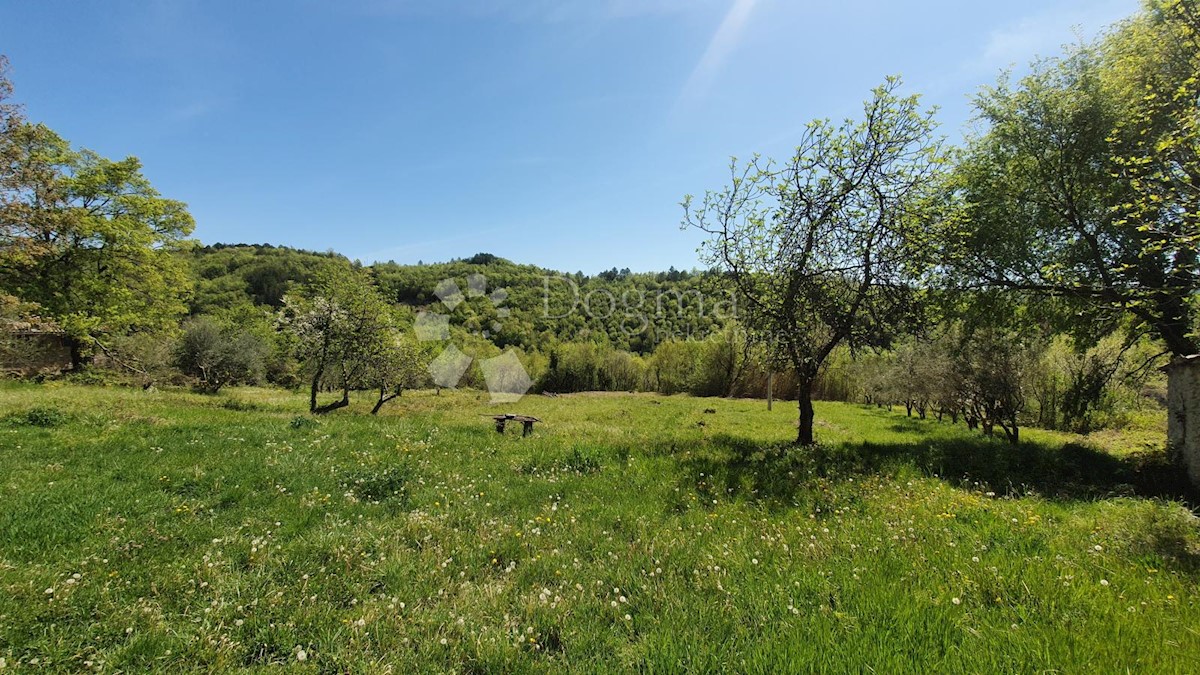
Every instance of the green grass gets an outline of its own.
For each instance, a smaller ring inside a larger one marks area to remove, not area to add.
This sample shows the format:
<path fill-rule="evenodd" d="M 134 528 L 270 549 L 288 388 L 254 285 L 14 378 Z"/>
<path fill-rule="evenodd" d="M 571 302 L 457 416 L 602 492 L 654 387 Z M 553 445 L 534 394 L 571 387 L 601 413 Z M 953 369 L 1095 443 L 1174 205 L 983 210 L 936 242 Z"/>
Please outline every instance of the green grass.
<path fill-rule="evenodd" d="M 640 395 L 529 397 L 516 405 L 493 407 L 478 393 L 407 393 L 377 418 L 361 414 L 369 404 L 313 421 L 298 394 L 239 389 L 214 397 L 178 392 L 10 384 L 0 386 L 0 653 L 7 670 L 219 670 L 280 665 L 295 672 L 555 672 L 563 670 L 664 672 L 1189 672 L 1200 662 L 1200 529 L 1192 513 L 1169 498 L 1185 489 L 1155 454 L 1129 453 L 1110 433 L 1106 453 L 1066 436 L 1033 431 L 1020 449 L 977 438 L 964 430 L 857 405 L 818 403 L 820 449 L 789 450 L 794 410 L 785 404 L 768 413 L 763 402 Z M 525 412 L 545 419 L 531 438 L 496 434 L 485 414 Z"/>

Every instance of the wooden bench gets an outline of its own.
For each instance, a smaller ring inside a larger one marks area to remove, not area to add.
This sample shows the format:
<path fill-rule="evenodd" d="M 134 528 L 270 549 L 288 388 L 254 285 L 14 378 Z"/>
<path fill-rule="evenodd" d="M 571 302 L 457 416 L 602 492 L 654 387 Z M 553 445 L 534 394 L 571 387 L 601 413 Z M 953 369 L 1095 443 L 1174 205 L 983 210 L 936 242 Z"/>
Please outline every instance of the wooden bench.
<path fill-rule="evenodd" d="M 518 422 L 522 423 L 522 436 L 530 436 L 533 432 L 534 423 L 542 421 L 538 418 L 524 415 L 512 414 L 492 415 L 495 425 L 496 433 L 504 433 L 506 425 L 509 421 Z"/>

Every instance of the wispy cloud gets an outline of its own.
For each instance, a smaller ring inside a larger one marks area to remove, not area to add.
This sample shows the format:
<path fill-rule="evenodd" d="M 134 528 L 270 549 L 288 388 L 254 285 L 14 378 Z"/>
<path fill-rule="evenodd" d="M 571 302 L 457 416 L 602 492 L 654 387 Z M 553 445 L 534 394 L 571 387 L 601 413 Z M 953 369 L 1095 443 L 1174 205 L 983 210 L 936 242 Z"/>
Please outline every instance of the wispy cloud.
<path fill-rule="evenodd" d="M 746 26 L 759 0 L 735 0 L 710 40 L 703 54 L 684 85 L 676 103 L 675 108 L 702 97 L 732 52 L 742 40 Z"/>
<path fill-rule="evenodd" d="M 972 65 L 979 70 L 994 70 L 1023 65 L 1038 57 L 1049 56 L 1059 53 L 1063 45 L 1081 38 L 1089 39 L 1106 27 L 1135 12 L 1138 6 L 1138 0 L 1089 0 L 1083 3 L 1077 2 L 1052 6 L 1017 22 L 994 30 L 989 35 L 982 52 Z"/>

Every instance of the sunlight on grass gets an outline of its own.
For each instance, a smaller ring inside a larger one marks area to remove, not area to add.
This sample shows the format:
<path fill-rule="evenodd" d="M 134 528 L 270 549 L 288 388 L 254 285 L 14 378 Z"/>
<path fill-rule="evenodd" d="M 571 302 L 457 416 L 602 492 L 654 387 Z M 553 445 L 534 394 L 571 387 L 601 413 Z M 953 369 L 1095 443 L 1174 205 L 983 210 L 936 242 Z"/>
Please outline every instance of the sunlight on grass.
<path fill-rule="evenodd" d="M 309 421 L 301 395 L 241 388 L 214 397 L 181 392 L 5 384 L 0 389 L 0 464 L 0 655 L 8 664 L 63 670 L 223 669 L 274 664 L 325 671 L 558 671 L 565 667 L 593 670 L 881 671 L 1185 671 L 1200 657 L 1200 530 L 1150 464 L 1100 452 L 1061 434 L 1029 433 L 1032 443 L 1016 450 L 939 423 L 848 404 L 818 404 L 820 447 L 791 449 L 794 410 L 785 404 L 768 413 L 763 402 L 642 395 L 530 396 L 515 405 L 493 406 L 477 392 L 407 392 L 376 418 L 361 414 L 370 404 Z M 486 416 L 500 411 L 533 414 L 545 420 L 531 438 L 496 434 Z"/>

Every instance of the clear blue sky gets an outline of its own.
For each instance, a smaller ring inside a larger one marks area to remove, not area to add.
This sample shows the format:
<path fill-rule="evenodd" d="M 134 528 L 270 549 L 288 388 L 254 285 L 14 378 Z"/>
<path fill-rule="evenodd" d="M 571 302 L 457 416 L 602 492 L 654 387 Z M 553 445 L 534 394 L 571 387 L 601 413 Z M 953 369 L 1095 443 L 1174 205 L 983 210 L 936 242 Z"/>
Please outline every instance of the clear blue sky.
<path fill-rule="evenodd" d="M 18 96 L 32 119 L 45 122 L 76 144 L 112 157 L 139 156 L 150 179 L 166 196 L 189 202 L 202 242 L 264 242 L 340 252 L 363 260 L 438 261 L 485 251 L 551 268 L 592 273 L 615 266 L 642 271 L 694 266 L 697 236 L 678 230 L 680 197 L 723 185 L 729 155 L 785 156 L 807 119 L 851 116 L 886 74 L 902 74 L 908 88 L 940 107 L 944 133 L 957 139 L 970 115 L 969 96 L 1008 65 L 1020 65 L 1136 11 L 1138 0 L 929 0 L 433 0 L 72 2 L 0 0 L 0 52 L 9 55 Z"/>

